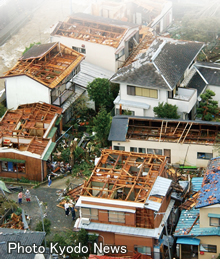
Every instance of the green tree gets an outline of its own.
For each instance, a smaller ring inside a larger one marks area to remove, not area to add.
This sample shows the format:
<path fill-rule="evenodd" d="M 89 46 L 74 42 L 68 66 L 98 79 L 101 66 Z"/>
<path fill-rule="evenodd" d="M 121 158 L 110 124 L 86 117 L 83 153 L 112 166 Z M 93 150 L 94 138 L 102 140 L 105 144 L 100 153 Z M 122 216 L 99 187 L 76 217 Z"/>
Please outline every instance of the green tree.
<path fill-rule="evenodd" d="M 40 42 L 36 42 L 38 43 L 33 42 L 35 43 L 31 43 L 28 48 L 27 46 L 22 54 L 24 54 L 35 45 L 39 45 L 42 43 Z"/>
<path fill-rule="evenodd" d="M 88 84 L 87 88 L 88 94 L 91 100 L 93 100 L 95 103 L 96 112 L 97 110 L 98 112 L 102 105 L 103 106 L 109 111 L 110 111 L 113 105 L 114 95 L 113 97 L 113 92 L 112 92 L 109 80 L 105 78 L 97 78 L 92 81 L 92 82 Z"/>
<path fill-rule="evenodd" d="M 215 96 L 215 92 L 211 90 L 207 89 L 206 92 L 200 95 L 201 99 L 200 104 L 199 102 L 199 106 L 197 109 L 197 116 L 198 118 L 202 118 L 202 120 L 209 121 L 213 120 L 215 114 L 216 114 L 219 112 L 218 107 L 218 101 L 212 100 L 213 96 Z"/>
<path fill-rule="evenodd" d="M 99 142 L 100 140 L 101 147 L 105 147 L 108 143 L 108 137 L 110 130 L 111 122 L 112 118 L 109 112 L 108 114 L 106 110 L 103 106 L 100 110 L 94 119 L 94 126 L 93 128 L 96 133 L 95 137 Z"/>
<path fill-rule="evenodd" d="M 48 235 L 50 234 L 51 221 L 47 218 L 45 218 L 43 219 L 44 223 L 44 228 L 47 236 Z M 41 221 L 37 223 L 36 228 L 35 230 L 38 231 L 43 231 L 43 228 L 42 221 Z"/>
<path fill-rule="evenodd" d="M 0 117 L 2 117 L 7 109 L 4 105 L 0 103 Z"/>
<path fill-rule="evenodd" d="M 155 112 L 156 117 L 162 118 L 166 118 L 177 119 L 179 118 L 179 116 L 177 112 L 178 107 L 176 105 L 168 104 L 170 103 L 165 103 L 165 105 L 162 101 L 162 103 L 158 103 L 158 106 L 153 108 L 154 114 Z"/>

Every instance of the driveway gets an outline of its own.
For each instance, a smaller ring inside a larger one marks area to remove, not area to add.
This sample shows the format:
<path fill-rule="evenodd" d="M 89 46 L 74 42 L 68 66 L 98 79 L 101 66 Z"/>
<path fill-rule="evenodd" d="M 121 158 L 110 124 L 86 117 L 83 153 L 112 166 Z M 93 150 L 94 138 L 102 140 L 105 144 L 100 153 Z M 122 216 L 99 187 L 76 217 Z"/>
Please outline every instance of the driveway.
<path fill-rule="evenodd" d="M 35 230 L 37 224 L 41 219 L 41 212 L 37 200 L 35 196 L 37 196 L 40 201 L 47 204 L 47 210 L 45 206 L 42 207 L 42 212 L 47 214 L 47 218 L 51 221 L 51 233 L 50 238 L 56 233 L 67 230 L 68 229 L 72 229 L 74 224 L 71 215 L 67 217 L 65 215 L 65 210 L 57 206 L 60 203 L 57 201 L 58 197 L 57 192 L 65 188 L 66 188 L 66 182 L 69 178 L 71 182 L 77 185 L 83 183 L 84 179 L 75 177 L 73 178 L 68 176 L 61 179 L 56 179 L 52 181 L 51 187 L 49 187 L 45 184 L 35 189 L 29 188 L 31 195 L 31 202 L 26 202 L 24 197 L 21 206 L 25 213 L 31 217 L 30 230 Z M 7 198 L 17 201 L 18 192 L 11 194 Z M 78 217 L 78 212 L 76 212 L 76 217 Z M 24 186 L 24 193 L 26 189 Z"/>

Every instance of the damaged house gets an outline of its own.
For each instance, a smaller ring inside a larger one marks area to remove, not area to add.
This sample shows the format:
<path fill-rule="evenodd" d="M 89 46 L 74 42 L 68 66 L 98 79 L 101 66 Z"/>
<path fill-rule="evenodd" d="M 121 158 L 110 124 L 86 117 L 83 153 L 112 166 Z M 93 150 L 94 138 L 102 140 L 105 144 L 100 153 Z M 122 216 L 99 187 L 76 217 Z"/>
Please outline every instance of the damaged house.
<path fill-rule="evenodd" d="M 55 142 L 56 136 L 56 131 L 62 132 L 62 123 L 61 118 L 62 108 L 44 103 L 35 103 L 31 104 L 20 105 L 16 110 L 7 110 L 0 122 L 0 169 L 1 177 L 17 179 L 24 178 L 34 181 L 43 181 L 47 175 L 47 161 L 51 156 L 51 154 L 56 144 Z"/>
<path fill-rule="evenodd" d="M 210 160 L 204 177 L 202 181 L 197 177 L 192 179 L 193 189 L 196 193 L 180 206 L 182 210 L 174 235 L 176 239 L 178 254 L 181 259 L 187 259 L 191 258 L 198 259 L 215 259 L 219 256 L 220 250 L 220 243 L 219 239 L 220 233 L 220 183 L 220 158 L 218 157 Z"/>
<path fill-rule="evenodd" d="M 73 76 L 79 72 L 81 62 L 84 58 L 84 56 L 76 51 L 65 46 L 57 42 L 53 43 L 35 45 L 26 52 L 23 55 L 14 66 L 1 77 L 5 79 L 6 99 L 8 109 L 16 109 L 19 105 L 32 103 L 41 101 L 62 108 L 63 122 L 66 123 L 71 117 L 71 104 L 80 96 L 73 84 L 72 81 Z"/>
<path fill-rule="evenodd" d="M 120 69 L 115 74 L 110 80 L 111 82 L 120 84 L 120 89 L 118 97 L 114 101 L 116 112 L 116 114 L 119 114 L 120 105 L 123 110 L 130 110 L 132 115 L 154 117 L 153 108 L 159 105 L 157 103 L 169 103 L 178 107 L 178 112 L 182 119 L 195 119 L 197 96 L 197 90 L 193 88 L 186 88 L 180 87 L 180 85 L 189 72 L 199 53 L 203 47 L 203 44 L 198 42 L 173 40 L 168 38 L 156 38 L 146 50 L 142 48 L 133 60 Z"/>
<path fill-rule="evenodd" d="M 112 142 L 112 149 L 117 150 L 123 150 L 133 152 L 149 153 L 159 155 L 163 155 L 167 157 L 168 163 L 175 164 L 180 164 L 189 166 L 206 167 L 210 159 L 216 156 L 218 151 L 216 150 L 215 145 L 220 143 L 218 135 L 220 128 L 220 122 L 193 121 L 165 119 L 142 117 L 122 116 L 124 115 L 113 117 L 108 140 Z"/>
<path fill-rule="evenodd" d="M 91 63 L 115 73 L 117 70 L 128 57 L 131 53 L 133 49 L 139 42 L 139 25 L 107 18 L 99 17 L 83 13 L 75 13 L 70 17 L 69 17 L 63 22 L 59 22 L 51 34 L 51 42 L 58 41 L 79 52 L 85 54 L 85 60 L 90 63 Z"/>
<path fill-rule="evenodd" d="M 90 177 L 84 184 L 79 198 L 75 206 L 79 208 L 79 217 L 76 221 L 75 225 L 75 229 L 85 229 L 89 232 L 99 234 L 99 243 L 101 242 L 105 245 L 127 246 L 127 251 L 126 256 L 131 255 L 136 251 L 144 255 L 145 258 L 160 258 L 160 239 L 162 238 L 165 224 L 168 219 L 175 201 L 171 199 L 171 184 L 172 180 L 166 178 L 166 168 L 167 161 L 166 157 L 160 155 L 146 154 L 104 149 L 101 156 Z"/>

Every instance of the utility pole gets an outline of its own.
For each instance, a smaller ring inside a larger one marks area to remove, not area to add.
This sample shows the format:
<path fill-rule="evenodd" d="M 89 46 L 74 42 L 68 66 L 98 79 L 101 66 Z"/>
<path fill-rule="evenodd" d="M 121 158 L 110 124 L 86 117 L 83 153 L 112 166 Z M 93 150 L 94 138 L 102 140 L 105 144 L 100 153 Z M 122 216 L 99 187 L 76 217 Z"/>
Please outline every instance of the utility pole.
<path fill-rule="evenodd" d="M 42 224 L 43 230 L 45 233 L 44 222 L 42 210 L 41 204 L 37 196 L 35 196 L 36 199 L 38 203 L 40 209 Z M 46 235 L 44 240 L 45 246 L 46 249 Z"/>

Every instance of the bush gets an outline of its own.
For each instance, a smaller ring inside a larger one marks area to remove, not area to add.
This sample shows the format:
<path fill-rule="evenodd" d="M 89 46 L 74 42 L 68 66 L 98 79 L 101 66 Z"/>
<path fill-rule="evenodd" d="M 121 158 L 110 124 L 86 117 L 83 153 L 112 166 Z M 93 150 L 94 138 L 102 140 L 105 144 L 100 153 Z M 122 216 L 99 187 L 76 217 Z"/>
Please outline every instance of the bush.
<path fill-rule="evenodd" d="M 47 218 L 44 218 L 44 228 L 47 236 L 48 235 L 50 234 L 51 221 Z M 43 227 L 42 222 L 41 220 L 36 226 L 36 229 L 34 230 L 39 231 L 43 231 Z"/>

